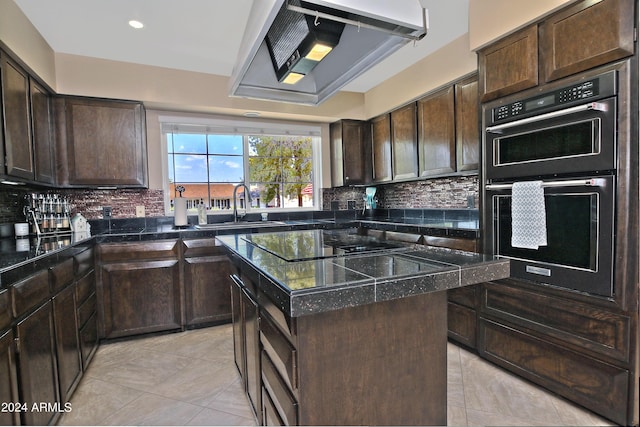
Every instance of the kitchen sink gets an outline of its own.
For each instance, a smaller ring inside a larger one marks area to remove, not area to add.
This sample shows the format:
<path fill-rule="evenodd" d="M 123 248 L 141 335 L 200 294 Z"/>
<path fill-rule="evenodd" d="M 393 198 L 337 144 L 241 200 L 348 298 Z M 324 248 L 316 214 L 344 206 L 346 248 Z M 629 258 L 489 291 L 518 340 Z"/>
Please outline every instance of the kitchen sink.
<path fill-rule="evenodd" d="M 241 221 L 235 222 L 231 221 L 229 222 L 213 223 L 209 224 L 199 225 L 195 225 L 196 229 L 215 229 L 244 228 L 249 227 L 253 228 L 262 227 L 267 227 L 281 225 L 286 225 L 286 223 L 282 221 Z"/>

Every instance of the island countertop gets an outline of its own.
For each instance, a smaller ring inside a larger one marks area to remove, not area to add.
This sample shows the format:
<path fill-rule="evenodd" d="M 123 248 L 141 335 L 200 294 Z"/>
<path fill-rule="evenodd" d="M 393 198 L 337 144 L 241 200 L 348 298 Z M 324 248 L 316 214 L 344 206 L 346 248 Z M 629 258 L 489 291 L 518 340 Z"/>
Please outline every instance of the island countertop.
<path fill-rule="evenodd" d="M 238 234 L 217 236 L 218 241 L 228 249 L 232 262 L 254 281 L 287 316 L 295 317 L 401 298 L 485 282 L 509 277 L 509 261 L 494 256 L 450 249 L 383 240 L 358 234 L 356 229 L 334 230 L 320 230 L 316 229 L 252 234 Z"/>

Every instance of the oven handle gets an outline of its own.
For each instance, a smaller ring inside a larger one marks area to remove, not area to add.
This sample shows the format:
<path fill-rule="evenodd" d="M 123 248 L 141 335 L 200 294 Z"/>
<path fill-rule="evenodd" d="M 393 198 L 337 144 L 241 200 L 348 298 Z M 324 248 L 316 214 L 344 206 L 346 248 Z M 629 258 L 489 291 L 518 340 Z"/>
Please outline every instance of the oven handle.
<path fill-rule="evenodd" d="M 543 120 L 559 117 L 566 115 L 589 110 L 594 110 L 606 112 L 608 109 L 607 104 L 599 102 L 593 102 L 591 103 L 585 104 L 561 110 L 551 112 L 536 116 L 526 118 L 498 125 L 486 127 L 486 131 L 490 133 L 502 133 L 502 131 L 509 128 L 527 124 Z"/>
<path fill-rule="evenodd" d="M 560 187 L 583 186 L 594 186 L 601 187 L 605 185 L 605 179 L 592 178 L 594 179 L 582 179 L 559 181 L 551 181 L 542 183 L 542 187 L 546 188 L 551 187 Z M 499 190 L 512 189 L 513 184 L 487 184 L 485 187 L 486 190 Z"/>

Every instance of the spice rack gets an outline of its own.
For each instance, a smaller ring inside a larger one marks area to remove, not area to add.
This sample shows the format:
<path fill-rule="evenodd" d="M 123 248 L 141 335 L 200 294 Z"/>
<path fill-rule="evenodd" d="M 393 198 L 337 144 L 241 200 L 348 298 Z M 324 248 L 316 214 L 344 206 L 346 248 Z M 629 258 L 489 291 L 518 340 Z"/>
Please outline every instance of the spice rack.
<path fill-rule="evenodd" d="M 72 232 L 69 211 L 69 203 L 67 199 L 56 193 L 30 193 L 25 198 L 24 214 L 30 225 L 31 233 L 41 237 L 63 234 L 68 234 Z"/>

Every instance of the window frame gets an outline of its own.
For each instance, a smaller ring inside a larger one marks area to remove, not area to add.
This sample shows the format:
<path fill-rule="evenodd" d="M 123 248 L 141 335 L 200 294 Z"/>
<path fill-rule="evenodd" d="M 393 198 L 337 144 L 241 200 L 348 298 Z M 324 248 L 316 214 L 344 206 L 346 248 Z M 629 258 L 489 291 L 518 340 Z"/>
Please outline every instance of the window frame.
<path fill-rule="evenodd" d="M 322 210 L 322 134 L 320 125 L 269 121 L 249 121 L 229 119 L 211 119 L 194 117 L 174 116 L 159 116 L 160 133 L 162 152 L 162 174 L 164 202 L 164 215 L 173 217 L 174 213 L 171 209 L 171 199 L 169 179 L 167 132 L 183 129 L 193 133 L 201 129 L 203 133 L 215 134 L 242 135 L 243 143 L 244 183 L 250 185 L 249 166 L 249 152 L 248 135 L 281 136 L 288 137 L 295 136 L 312 137 L 312 165 L 313 207 L 266 208 L 248 207 L 246 213 L 260 213 L 317 211 Z M 232 212 L 223 210 L 208 210 L 207 215 L 228 215 Z M 197 209 L 188 209 L 187 214 L 192 215 L 197 214 Z"/>

